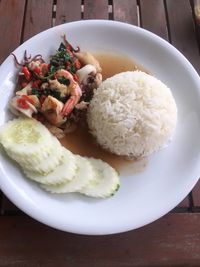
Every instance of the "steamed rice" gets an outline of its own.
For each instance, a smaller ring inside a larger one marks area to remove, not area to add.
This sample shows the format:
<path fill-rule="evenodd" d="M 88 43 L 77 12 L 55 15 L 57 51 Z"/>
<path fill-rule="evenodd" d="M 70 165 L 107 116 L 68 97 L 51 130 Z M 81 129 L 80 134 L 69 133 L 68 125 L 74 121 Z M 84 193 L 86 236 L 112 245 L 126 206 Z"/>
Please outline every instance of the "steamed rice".
<path fill-rule="evenodd" d="M 137 158 L 148 156 L 163 147 L 169 141 L 173 134 L 177 123 L 177 109 L 175 101 L 169 88 L 156 78 L 141 71 L 135 71 L 131 72 L 123 72 L 105 80 L 94 93 L 94 96 L 90 103 L 87 116 L 88 125 L 91 132 L 102 147 L 107 150 L 118 155 L 129 156 Z"/>

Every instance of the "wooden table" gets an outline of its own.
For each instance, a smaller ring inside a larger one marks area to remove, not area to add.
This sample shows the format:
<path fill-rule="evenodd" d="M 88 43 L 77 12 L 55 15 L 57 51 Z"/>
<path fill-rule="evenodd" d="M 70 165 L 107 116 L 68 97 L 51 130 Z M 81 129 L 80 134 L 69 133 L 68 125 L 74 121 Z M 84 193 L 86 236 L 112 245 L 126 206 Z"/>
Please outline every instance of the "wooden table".
<path fill-rule="evenodd" d="M 200 183 L 198 183 L 191 193 L 171 212 L 154 223 L 140 229 L 122 234 L 107 236 L 83 236 L 66 233 L 52 229 L 35 221 L 21 212 L 0 192 L 0 266 L 26 267 L 55 266 L 113 267 L 144 266 L 200 266 Z M 121 21 L 140 26 L 153 32 L 170 42 L 182 52 L 200 73 L 199 38 L 199 28 L 195 23 L 193 10 L 192 6 L 193 2 L 188 0 L 68 0 L 0 0 L 0 61 L 2 62 L 9 54 L 13 50 L 23 42 L 35 34 L 48 28 L 63 23 L 83 19 L 108 19 Z"/>

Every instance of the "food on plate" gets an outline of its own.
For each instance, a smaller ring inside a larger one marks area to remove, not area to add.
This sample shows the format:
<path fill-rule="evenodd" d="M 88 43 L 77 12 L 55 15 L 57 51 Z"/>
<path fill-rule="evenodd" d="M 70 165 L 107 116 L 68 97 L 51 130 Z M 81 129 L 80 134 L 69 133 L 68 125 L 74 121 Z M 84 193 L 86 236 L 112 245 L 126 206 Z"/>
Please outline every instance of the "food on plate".
<path fill-rule="evenodd" d="M 19 62 L 15 55 L 13 54 L 16 63 L 20 68 L 18 80 L 18 85 L 14 96 L 10 102 L 10 109 L 16 116 L 24 116 L 37 119 L 43 122 L 49 129 L 54 134 L 58 137 L 62 137 L 62 131 L 67 133 L 75 130 L 78 122 L 84 116 L 90 100 L 93 94 L 93 90 L 101 84 L 102 80 L 101 68 L 99 63 L 92 54 L 88 52 L 80 51 L 80 48 L 74 49 L 64 36 L 64 42 L 61 43 L 56 53 L 50 57 L 50 63 L 45 62 L 41 55 L 36 55 L 32 58 L 25 53 L 23 61 Z"/>
<path fill-rule="evenodd" d="M 87 187 L 90 182 L 93 178 L 94 174 L 94 169 L 90 163 L 90 161 L 85 158 L 78 156 L 76 156 L 76 162 L 77 170 L 72 180 L 66 180 L 59 184 L 55 184 L 53 185 L 49 184 L 45 184 L 41 187 L 44 188 L 44 189 L 53 193 L 64 193 L 77 192 L 79 191 L 86 186 Z"/>
<path fill-rule="evenodd" d="M 50 158 L 49 156 L 44 160 L 37 164 L 32 165 L 23 163 L 24 164 L 21 164 L 24 170 L 25 171 L 37 173 L 44 174 L 48 173 L 52 171 L 61 163 L 63 155 L 62 146 L 57 144 L 59 143 L 58 142 L 54 142 L 53 148 L 50 153 L 52 153 L 51 154 Z"/>
<path fill-rule="evenodd" d="M 73 154 L 61 145 L 59 141 L 53 136 L 43 124 L 36 120 L 31 118 L 19 118 L 8 122 L 0 128 L 0 142 L 8 155 L 19 164 L 27 177 L 32 180 L 39 183 L 42 188 L 53 193 L 61 193 L 78 192 L 93 197 L 99 197 L 103 198 L 111 196 L 118 190 L 120 182 L 119 180 L 119 176 L 115 170 L 105 162 L 90 158 L 86 158 Z"/>
<path fill-rule="evenodd" d="M 98 142 L 104 149 L 121 156 L 126 156 L 135 158 L 139 158 L 151 155 L 154 152 L 164 147 L 171 138 L 175 130 L 177 119 L 177 109 L 175 101 L 169 88 L 159 80 L 152 76 L 142 71 L 125 72 L 117 74 L 112 77 L 104 80 L 95 92 L 89 106 L 87 116 L 87 121 L 91 132 Z"/>
<path fill-rule="evenodd" d="M 54 185 L 46 184 L 42 184 L 41 187 L 46 190 L 53 193 L 61 193 L 78 192 L 86 195 L 91 197 L 104 198 L 114 195 L 119 188 L 120 184 L 119 183 L 119 177 L 116 171 L 109 165 L 105 162 L 92 158 L 84 158 L 77 155 L 77 163 L 78 169 L 74 178 L 70 181 L 66 181 L 62 183 Z"/>
<path fill-rule="evenodd" d="M 25 169 L 24 170 L 25 175 L 32 180 L 33 180 L 42 184 L 57 184 L 72 180 L 74 176 L 76 173 L 76 167 L 77 169 L 76 163 L 76 159 L 74 155 L 68 150 L 64 148 L 63 149 L 62 154 L 62 158 L 60 164 L 59 164 L 52 170 L 45 173 L 38 173 L 38 172 L 34 170 L 32 171 Z"/>
<path fill-rule="evenodd" d="M 118 189 L 120 185 L 118 179 L 118 175 L 116 171 L 108 164 L 102 161 L 103 160 L 99 160 L 92 158 L 89 159 L 89 160 L 93 167 L 95 172 L 94 179 L 89 183 L 87 187 L 83 187 L 81 191 L 80 192 L 89 196 L 96 197 L 106 197 L 114 194 Z"/>
<path fill-rule="evenodd" d="M 26 167 L 29 166 L 33 168 L 37 165 L 44 161 L 48 158 L 50 154 L 53 154 L 55 147 L 61 146 L 59 142 L 56 138 L 51 135 L 47 128 L 40 123 L 33 119 L 28 119 L 30 120 L 20 118 L 22 119 L 15 119 L 1 126 L 0 135 L 0 139 L 1 143 L 6 150 L 8 155 L 15 160 L 21 165 Z"/>
<path fill-rule="evenodd" d="M 16 63 L 20 68 L 17 88 L 14 96 L 10 102 L 10 111 L 20 118 L 11 121 L 2 126 L 0 130 L 0 142 L 8 155 L 20 165 L 26 177 L 36 182 L 45 190 L 52 193 L 63 193 L 78 192 L 93 197 L 105 198 L 115 194 L 120 185 L 118 173 L 107 163 L 99 159 L 76 155 L 61 145 L 57 138 L 62 138 L 64 134 L 81 130 L 76 126 L 82 123 L 83 128 L 88 129 L 95 138 L 97 144 L 107 151 L 120 156 L 137 159 L 148 156 L 166 145 L 173 135 L 177 120 L 177 109 L 175 101 L 169 88 L 159 80 L 143 71 L 139 71 L 134 64 L 133 71 L 118 73 L 102 82 L 103 69 L 98 60 L 89 52 L 80 51 L 80 48 L 74 49 L 64 36 L 64 41 L 60 45 L 55 54 L 50 57 L 50 63 L 45 62 L 41 55 L 37 55 L 32 58 L 25 52 L 23 61 L 19 63 L 15 55 L 13 55 Z"/>

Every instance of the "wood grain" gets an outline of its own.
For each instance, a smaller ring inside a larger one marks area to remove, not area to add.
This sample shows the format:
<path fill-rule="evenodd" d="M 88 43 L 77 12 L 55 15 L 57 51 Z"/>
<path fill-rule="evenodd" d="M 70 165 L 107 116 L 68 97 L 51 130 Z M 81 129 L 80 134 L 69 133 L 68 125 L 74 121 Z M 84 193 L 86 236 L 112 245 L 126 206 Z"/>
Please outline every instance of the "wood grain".
<path fill-rule="evenodd" d="M 108 1 L 106 0 L 84 0 L 84 13 L 83 18 L 86 19 L 108 19 Z"/>
<path fill-rule="evenodd" d="M 133 231 L 127 233 L 109 236 L 83 236 L 70 234 L 55 230 L 34 221 L 26 217 L 18 216 L 14 217 L 10 216 L 6 216 L 0 217 L 0 235 L 1 239 L 0 246 L 0 266 L 25 267 L 40 266 L 58 266 L 89 267 L 87 266 L 104 267 L 109 267 L 156 266 L 200 266 L 200 236 L 199 232 L 200 218 L 200 214 L 170 214 L 157 221 L 143 228 Z"/>
<path fill-rule="evenodd" d="M 140 3 L 141 24 L 142 27 L 154 33 L 167 40 L 168 40 L 168 36 L 167 25 L 165 10 L 164 1 L 162 0 L 141 0 Z"/>
<path fill-rule="evenodd" d="M 52 25 L 52 18 L 53 0 L 27 0 L 27 5 L 25 19 L 24 27 L 23 40 L 24 41 L 28 39 L 34 35 L 51 27 Z"/>
<path fill-rule="evenodd" d="M 67 0 L 69 1 L 63 0 L 57 0 L 56 11 L 56 19 L 55 24 L 57 25 L 68 22 L 73 21 L 80 20 L 81 18 L 81 0 Z"/>
<path fill-rule="evenodd" d="M 138 20 L 137 5 L 137 1 L 135 0 L 123 0 L 125 1 L 117 0 L 113 0 L 113 16 L 114 20 L 120 21 L 128 23 L 135 25 L 138 25 Z"/>
<path fill-rule="evenodd" d="M 192 11 L 189 0 L 167 0 L 166 3 L 169 24 L 170 30 L 170 38 L 173 45 L 182 52 L 200 74 L 200 60 L 197 40 L 196 39 L 194 24 L 192 16 Z"/>
<path fill-rule="evenodd" d="M 15 1 L 17 0 L 1 0 L 0 3 L 0 29 L 1 27 L 0 34 L 1 45 L 0 52 L 0 63 L 16 48 L 19 46 L 20 42 L 22 29 L 24 14 L 25 4 L 25 0 Z"/>

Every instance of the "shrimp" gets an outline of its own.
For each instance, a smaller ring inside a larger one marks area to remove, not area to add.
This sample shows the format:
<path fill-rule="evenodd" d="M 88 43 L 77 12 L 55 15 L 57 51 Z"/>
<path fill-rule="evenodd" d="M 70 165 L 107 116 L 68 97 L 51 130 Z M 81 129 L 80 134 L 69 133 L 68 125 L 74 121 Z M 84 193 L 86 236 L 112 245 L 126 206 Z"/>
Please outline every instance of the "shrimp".
<path fill-rule="evenodd" d="M 64 104 L 60 101 L 53 97 L 49 95 L 49 97 L 48 95 L 42 105 L 41 111 L 44 115 L 47 120 L 52 124 L 56 126 L 59 126 L 63 124 L 66 120 L 67 119 L 63 117 L 62 111 Z"/>
<path fill-rule="evenodd" d="M 63 97 L 65 97 L 68 93 L 68 87 L 66 85 L 62 84 L 56 79 L 52 80 L 47 81 L 49 82 L 49 85 L 50 89 L 55 90 L 59 92 L 60 92 L 60 96 Z"/>
<path fill-rule="evenodd" d="M 82 95 L 82 93 L 81 89 L 79 85 L 74 79 L 72 74 L 66 70 L 62 69 L 59 69 L 55 74 L 55 78 L 62 77 L 63 77 L 69 80 L 70 82 L 69 86 L 68 86 L 70 97 L 64 105 L 64 106 L 61 113 L 65 116 L 67 116 L 71 113 L 75 106 L 79 101 Z"/>

